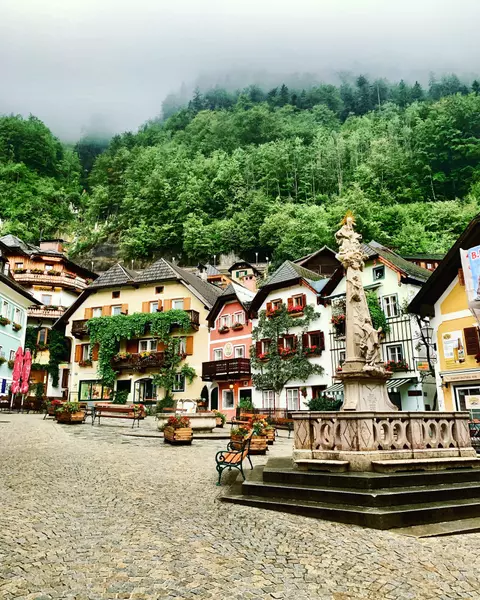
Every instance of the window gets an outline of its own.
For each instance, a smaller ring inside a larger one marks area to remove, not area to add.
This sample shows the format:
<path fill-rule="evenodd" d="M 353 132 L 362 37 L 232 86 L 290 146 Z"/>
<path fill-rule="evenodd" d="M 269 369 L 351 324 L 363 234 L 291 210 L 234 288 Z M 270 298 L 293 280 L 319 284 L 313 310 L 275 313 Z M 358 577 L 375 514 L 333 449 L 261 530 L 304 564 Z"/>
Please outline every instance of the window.
<path fill-rule="evenodd" d="M 7 301 L 3 301 L 2 306 L 2 317 L 7 318 L 8 318 L 9 314 L 9 305 Z"/>
<path fill-rule="evenodd" d="M 110 398 L 111 392 L 110 388 L 102 386 L 100 381 L 95 380 L 93 381 L 80 381 L 79 388 L 79 401 L 85 402 L 86 401 L 90 401 L 107 400 Z"/>
<path fill-rule="evenodd" d="M 54 269 L 54 265 L 52 264 L 45 264 L 45 271 L 50 271 Z"/>
<path fill-rule="evenodd" d="M 382 266 L 376 267 L 373 268 L 373 280 L 376 281 L 383 279 L 384 279 L 385 275 L 385 268 L 382 264 Z"/>
<path fill-rule="evenodd" d="M 215 361 L 224 359 L 223 358 L 223 352 L 222 348 L 218 348 L 213 350 L 213 355 Z"/>
<path fill-rule="evenodd" d="M 22 314 L 20 309 L 19 308 L 15 308 L 15 312 L 14 321 L 16 324 L 21 324 L 22 322 Z"/>
<path fill-rule="evenodd" d="M 288 349 L 292 349 L 292 351 L 295 347 L 295 340 L 294 336 L 287 336 L 289 337 L 284 337 L 283 342 L 283 347 Z"/>
<path fill-rule="evenodd" d="M 403 346 L 400 344 L 397 345 L 387 346 L 386 351 L 387 349 L 387 356 L 389 361 L 393 361 L 398 362 L 402 361 L 404 358 L 403 350 Z"/>
<path fill-rule="evenodd" d="M 346 351 L 344 350 L 340 350 L 339 353 L 339 366 L 341 366 L 345 363 L 346 357 Z"/>
<path fill-rule="evenodd" d="M 102 307 L 94 307 L 96 308 L 92 308 L 92 316 L 93 318 L 97 318 L 102 316 Z"/>
<path fill-rule="evenodd" d="M 23 264 L 25 263 L 21 262 L 16 262 L 15 265 L 15 269 L 23 269 Z"/>
<path fill-rule="evenodd" d="M 120 298 L 120 291 L 113 291 L 112 293 L 112 297 L 113 299 L 117 299 Z"/>
<path fill-rule="evenodd" d="M 177 310 L 183 310 L 184 308 L 184 300 L 183 298 L 181 299 L 176 299 L 172 300 L 172 309 Z"/>
<path fill-rule="evenodd" d="M 90 361 L 90 344 L 83 344 L 82 347 L 82 355 L 81 360 L 84 361 Z"/>
<path fill-rule="evenodd" d="M 15 360 L 15 350 L 10 350 L 9 360 Z"/>
<path fill-rule="evenodd" d="M 0 346 L 0 357 L 4 358 L 5 356 L 5 354 L 3 350 L 3 346 Z"/>
<path fill-rule="evenodd" d="M 294 296 L 293 299 L 293 305 L 303 307 L 304 305 L 304 296 L 302 295 L 298 295 L 300 296 Z"/>
<path fill-rule="evenodd" d="M 271 390 L 263 390 L 262 393 L 262 404 L 263 408 L 274 408 L 274 392 Z"/>
<path fill-rule="evenodd" d="M 237 312 L 239 313 L 234 313 L 233 318 L 233 324 L 238 323 L 244 324 L 245 323 L 245 319 L 244 312 Z"/>
<path fill-rule="evenodd" d="M 149 352 L 156 351 L 157 349 L 157 340 L 155 339 L 143 339 L 139 341 L 139 351 L 142 352 Z"/>
<path fill-rule="evenodd" d="M 276 299 L 271 302 L 272 306 L 273 309 L 277 309 L 281 307 L 282 303 L 282 300 L 280 299 Z"/>
<path fill-rule="evenodd" d="M 245 270 L 243 271 L 237 271 L 236 274 L 236 278 L 239 278 L 247 275 L 247 271 Z"/>
<path fill-rule="evenodd" d="M 179 340 L 179 354 L 186 354 L 186 337 L 180 337 Z"/>
<path fill-rule="evenodd" d="M 245 356 L 245 346 L 243 345 L 239 346 L 234 346 L 234 357 L 237 358 L 244 358 Z"/>
<path fill-rule="evenodd" d="M 44 294 L 41 295 L 41 300 L 42 304 L 48 306 L 52 304 L 52 295 Z"/>
<path fill-rule="evenodd" d="M 428 263 L 427 262 L 426 267 L 428 270 L 432 270 L 432 263 Z"/>
<path fill-rule="evenodd" d="M 158 301 L 154 301 L 150 302 L 150 313 L 153 313 L 158 312 Z"/>
<path fill-rule="evenodd" d="M 47 343 L 48 331 L 46 328 L 42 328 L 38 331 L 37 340 L 37 344 L 40 345 L 44 345 Z"/>
<path fill-rule="evenodd" d="M 399 315 L 399 310 L 397 294 L 386 296 L 383 297 L 383 307 L 385 314 L 387 318 L 396 317 Z"/>
<path fill-rule="evenodd" d="M 163 293 L 164 289 L 164 286 L 156 286 L 155 289 L 155 294 L 159 294 Z"/>
<path fill-rule="evenodd" d="M 220 327 L 230 327 L 230 315 L 222 315 L 220 318 Z"/>
<path fill-rule="evenodd" d="M 172 389 L 173 392 L 181 392 L 185 391 L 185 376 L 181 374 L 176 374 L 174 383 Z"/>
<path fill-rule="evenodd" d="M 299 392 L 298 388 L 291 388 L 286 390 L 287 404 L 287 409 L 290 410 L 297 410 L 299 407 Z"/>
<path fill-rule="evenodd" d="M 323 346 L 321 333 L 320 331 L 316 331 L 314 332 L 310 332 L 308 335 L 309 345 L 310 347 L 315 346 L 318 348 L 320 348 Z"/>
<path fill-rule="evenodd" d="M 114 305 L 116 306 L 112 306 L 111 314 L 114 316 L 116 315 L 120 315 L 122 312 L 122 305 Z"/>
<path fill-rule="evenodd" d="M 480 388 L 477 386 L 470 387 L 455 387 L 456 403 L 456 410 L 462 411 L 469 410 L 466 406 L 466 402 L 469 396 L 480 396 Z"/>
<path fill-rule="evenodd" d="M 270 342 L 270 340 L 262 340 L 261 343 L 261 350 L 264 354 L 269 352 Z"/>
<path fill-rule="evenodd" d="M 233 408 L 234 406 L 234 394 L 233 390 L 228 389 L 222 391 L 222 408 L 225 409 Z"/>

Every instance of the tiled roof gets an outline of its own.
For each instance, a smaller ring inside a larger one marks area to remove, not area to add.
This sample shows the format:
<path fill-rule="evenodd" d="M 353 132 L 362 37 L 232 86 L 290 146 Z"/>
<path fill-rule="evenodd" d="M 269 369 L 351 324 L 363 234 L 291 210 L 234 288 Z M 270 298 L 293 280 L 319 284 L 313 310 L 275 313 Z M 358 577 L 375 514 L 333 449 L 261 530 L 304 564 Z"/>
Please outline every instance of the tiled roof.
<path fill-rule="evenodd" d="M 136 278 L 136 282 L 142 283 L 178 279 L 178 276 L 173 267 L 169 262 L 162 258 L 157 261 L 142 271 Z"/>
<path fill-rule="evenodd" d="M 435 261 L 442 260 L 445 256 L 445 254 L 433 253 L 414 253 L 416 254 L 403 255 L 403 257 L 407 260 L 422 260 L 426 261 L 430 260 Z"/>
<path fill-rule="evenodd" d="M 322 276 L 291 261 L 287 260 L 263 283 L 262 288 L 273 285 L 290 281 L 291 280 L 301 278 L 312 281 L 317 281 L 324 278 Z"/>
<path fill-rule="evenodd" d="M 247 312 L 248 311 L 256 293 L 236 282 L 231 282 L 221 293 L 217 298 L 207 318 L 210 327 L 212 327 L 216 318 L 225 302 L 229 299 L 237 298 L 237 299 Z"/>
<path fill-rule="evenodd" d="M 210 307 L 214 304 L 217 298 L 222 294 L 223 290 L 201 279 L 197 276 L 181 268 L 174 265 L 163 259 L 166 264 L 177 273 L 178 278 L 183 279 L 186 283 L 190 285 L 197 291 Z"/>
<path fill-rule="evenodd" d="M 313 252 L 293 261 L 295 263 L 300 265 L 305 262 L 317 255 L 325 251 L 327 251 L 332 254 L 335 255 L 336 253 L 332 249 L 325 245 L 323 247 L 318 250 Z"/>
<path fill-rule="evenodd" d="M 118 263 L 99 276 L 94 282 L 90 284 L 89 288 L 113 287 L 130 284 L 134 283 L 135 274 Z"/>
<path fill-rule="evenodd" d="M 410 262 L 386 247 L 372 240 L 368 245 L 371 249 L 373 255 L 377 254 L 381 257 L 388 261 L 412 278 L 425 282 L 430 277 L 431 272 Z"/>
<path fill-rule="evenodd" d="M 221 273 L 216 267 L 210 264 L 206 264 L 205 266 L 206 268 L 206 272 L 207 276 L 218 275 L 222 274 Z"/>

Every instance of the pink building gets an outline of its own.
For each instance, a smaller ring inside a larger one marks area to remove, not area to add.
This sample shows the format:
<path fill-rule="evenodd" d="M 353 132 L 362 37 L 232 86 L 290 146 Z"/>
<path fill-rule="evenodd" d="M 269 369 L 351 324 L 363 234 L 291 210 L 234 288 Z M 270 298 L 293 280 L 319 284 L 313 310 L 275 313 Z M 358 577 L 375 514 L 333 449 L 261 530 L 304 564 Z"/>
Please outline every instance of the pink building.
<path fill-rule="evenodd" d="M 230 418 L 235 415 L 236 408 L 240 400 L 245 399 L 253 400 L 250 364 L 250 349 L 252 342 L 252 324 L 248 317 L 248 309 L 256 293 L 233 281 L 217 299 L 208 316 L 208 322 L 210 330 L 209 341 L 209 361 L 202 364 L 202 380 L 210 383 L 210 408 L 224 413 Z"/>

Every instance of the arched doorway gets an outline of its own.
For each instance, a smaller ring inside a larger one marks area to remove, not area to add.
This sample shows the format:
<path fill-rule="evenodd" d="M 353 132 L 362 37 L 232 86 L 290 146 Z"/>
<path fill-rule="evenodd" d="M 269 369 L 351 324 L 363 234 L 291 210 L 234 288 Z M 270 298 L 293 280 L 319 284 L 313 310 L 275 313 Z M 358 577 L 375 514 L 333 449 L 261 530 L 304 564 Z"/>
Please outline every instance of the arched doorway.
<path fill-rule="evenodd" d="M 134 397 L 133 401 L 136 403 L 151 404 L 155 404 L 157 401 L 157 391 L 156 387 L 153 383 L 152 378 L 144 378 L 137 380 L 134 384 Z"/>
<path fill-rule="evenodd" d="M 218 410 L 218 387 L 216 387 L 211 391 L 210 404 L 210 410 Z"/>

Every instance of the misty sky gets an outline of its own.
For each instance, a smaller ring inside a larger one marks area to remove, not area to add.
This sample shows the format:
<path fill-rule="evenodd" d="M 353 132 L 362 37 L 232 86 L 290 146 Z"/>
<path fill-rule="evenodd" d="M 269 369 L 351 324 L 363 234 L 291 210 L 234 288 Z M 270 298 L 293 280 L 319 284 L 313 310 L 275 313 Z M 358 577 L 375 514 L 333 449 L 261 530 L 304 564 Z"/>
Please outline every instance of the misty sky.
<path fill-rule="evenodd" d="M 346 70 L 390 77 L 427 80 L 430 71 L 471 75 L 480 72 L 480 43 L 478 33 L 480 18 L 480 0 L 115 0 L 0 0 L 0 113 L 35 114 L 45 121 L 60 138 L 74 140 L 83 129 L 97 129 L 116 132 L 136 128 L 146 120 L 160 114 L 162 98 L 185 82 L 189 87 L 200 77 L 224 79 L 227 73 L 250 73 L 261 83 L 262 73 L 317 73 L 332 80 L 336 72 Z"/>

